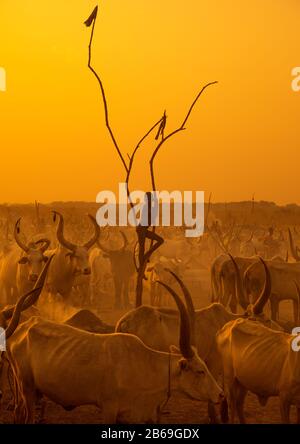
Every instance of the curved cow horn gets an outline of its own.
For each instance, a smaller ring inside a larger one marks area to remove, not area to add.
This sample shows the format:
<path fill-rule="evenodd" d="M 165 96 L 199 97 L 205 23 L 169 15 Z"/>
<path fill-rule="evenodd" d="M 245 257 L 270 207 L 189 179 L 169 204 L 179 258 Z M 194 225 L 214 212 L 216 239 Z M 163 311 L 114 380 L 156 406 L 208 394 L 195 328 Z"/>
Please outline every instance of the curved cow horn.
<path fill-rule="evenodd" d="M 259 258 L 259 259 L 262 263 L 264 267 L 265 273 L 265 282 L 261 294 L 254 305 L 253 306 L 253 313 L 257 315 L 262 313 L 265 306 L 269 298 L 271 291 L 271 277 L 270 272 L 264 260 L 260 257 Z"/>
<path fill-rule="evenodd" d="M 240 272 L 239 268 L 234 258 L 231 254 L 228 254 L 233 264 L 235 270 L 236 278 L 235 284 L 236 296 L 237 300 L 243 309 L 246 310 L 248 306 L 248 303 L 246 298 L 245 295 L 243 283 Z"/>
<path fill-rule="evenodd" d="M 51 241 L 50 240 L 46 238 L 43 238 L 35 242 L 35 245 L 44 244 L 40 249 L 40 250 L 43 254 L 49 247 L 51 243 Z"/>
<path fill-rule="evenodd" d="M 128 244 L 128 240 L 127 237 L 123 231 L 120 231 L 121 234 L 123 238 L 123 248 L 122 246 L 121 250 L 125 250 Z"/>
<path fill-rule="evenodd" d="M 291 252 L 295 260 L 298 262 L 300 261 L 300 257 L 298 253 L 298 249 L 299 248 L 295 247 L 293 239 L 290 228 L 288 228 L 289 241 L 290 247 Z"/>
<path fill-rule="evenodd" d="M 42 291 L 47 274 L 48 269 L 52 259 L 54 255 L 52 255 L 48 260 L 43 269 L 38 279 L 35 284 L 34 288 L 32 290 L 21 297 L 16 304 L 12 309 L 13 310 L 10 321 L 8 326 L 5 330 L 6 340 L 13 334 L 17 327 L 19 323 L 21 312 L 28 308 L 36 302 L 40 295 Z M 4 311 L 3 314 L 6 319 L 8 319 L 7 317 L 8 313 Z"/>
<path fill-rule="evenodd" d="M 76 245 L 66 240 L 63 233 L 64 229 L 64 220 L 63 215 L 56 211 L 52 211 L 53 215 L 54 213 L 54 218 L 57 216 L 59 216 L 59 223 L 57 229 L 57 238 L 60 244 L 64 247 L 72 251 L 73 251 L 76 249 Z"/>
<path fill-rule="evenodd" d="M 87 249 L 89 249 L 98 241 L 100 234 L 100 228 L 96 220 L 92 215 L 88 214 L 88 216 L 92 222 L 95 228 L 95 232 L 93 237 L 85 244 L 84 243 L 84 247 Z"/>
<path fill-rule="evenodd" d="M 180 315 L 180 336 L 179 341 L 180 349 L 182 354 L 186 359 L 190 359 L 194 356 L 194 352 L 191 346 L 191 328 L 188 313 L 184 304 L 180 298 L 171 287 L 161 281 L 157 281 L 160 285 L 164 286 L 174 299 L 177 305 Z"/>
<path fill-rule="evenodd" d="M 14 306 L 8 309 L 3 311 L 3 315 L 5 319 L 11 319 L 9 323 L 9 324 L 5 330 L 5 338 L 7 339 L 13 334 L 17 327 L 19 323 L 20 316 L 22 311 L 22 306 L 27 297 L 29 297 L 34 293 L 41 291 L 42 288 L 35 288 L 37 289 L 33 289 L 29 292 L 22 296 Z"/>
<path fill-rule="evenodd" d="M 19 218 L 16 223 L 15 225 L 14 232 L 14 236 L 15 240 L 19 247 L 27 253 L 29 252 L 29 247 L 21 241 L 20 236 L 20 226 L 21 218 Z"/>
<path fill-rule="evenodd" d="M 169 272 L 175 279 L 177 281 L 181 288 L 185 299 L 187 308 L 190 318 L 191 323 L 192 337 L 191 342 L 194 346 L 195 344 L 195 310 L 192 298 L 190 293 L 188 289 L 183 282 L 171 269 L 165 267 L 165 271 Z"/>

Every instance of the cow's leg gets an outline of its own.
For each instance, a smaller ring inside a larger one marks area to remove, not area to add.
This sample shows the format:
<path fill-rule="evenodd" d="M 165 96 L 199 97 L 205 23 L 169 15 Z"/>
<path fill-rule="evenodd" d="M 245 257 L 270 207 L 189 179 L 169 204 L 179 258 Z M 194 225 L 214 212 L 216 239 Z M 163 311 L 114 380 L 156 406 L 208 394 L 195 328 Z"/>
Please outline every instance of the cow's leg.
<path fill-rule="evenodd" d="M 45 419 L 46 405 L 46 398 L 41 395 L 39 398 L 39 404 L 40 410 L 39 412 L 38 423 L 45 423 Z"/>
<path fill-rule="evenodd" d="M 228 398 L 229 415 L 229 422 L 232 424 L 234 424 L 235 420 L 235 401 L 233 397 L 228 394 L 227 400 Z"/>
<path fill-rule="evenodd" d="M 222 423 L 223 423 L 227 424 L 229 420 L 228 411 L 228 403 L 226 398 L 225 398 L 221 401 L 220 410 L 220 415 Z"/>
<path fill-rule="evenodd" d="M 14 410 L 14 423 L 17 424 L 25 423 L 25 412 L 23 400 L 22 395 L 19 390 L 19 388 L 16 377 L 15 379 L 14 377 L 14 399 L 15 403 Z"/>
<path fill-rule="evenodd" d="M 14 373 L 15 395 L 15 406 L 14 419 L 14 423 L 19 424 L 29 423 L 33 423 L 34 421 L 35 408 L 35 404 L 32 400 L 32 392 L 35 392 L 30 390 L 30 385 L 26 382 L 22 380 Z"/>
<path fill-rule="evenodd" d="M 25 422 L 25 413 L 23 400 L 20 392 L 16 378 L 14 378 L 14 403 L 15 401 L 14 410 L 14 423 L 16 424 L 20 424 Z"/>
<path fill-rule="evenodd" d="M 214 424 L 218 423 L 218 419 L 216 411 L 214 404 L 210 401 L 208 403 L 208 412 L 209 422 L 210 424 Z"/>
<path fill-rule="evenodd" d="M 35 390 L 30 388 L 30 387 L 27 388 L 23 387 L 23 392 L 25 408 L 25 423 L 28 424 L 34 424 L 35 422 L 35 415 L 36 399 L 36 395 Z"/>
<path fill-rule="evenodd" d="M 244 415 L 244 406 L 245 398 L 247 394 L 247 389 L 246 389 L 237 382 L 236 393 L 236 405 L 237 413 L 239 418 L 239 422 L 242 424 L 244 424 L 246 423 Z"/>
<path fill-rule="evenodd" d="M 280 396 L 280 408 L 282 423 L 287 424 L 291 423 L 290 422 L 290 402 L 288 398 L 284 395 Z"/>
<path fill-rule="evenodd" d="M 9 389 L 10 389 L 11 397 L 7 406 L 7 410 L 14 410 L 14 408 L 16 404 L 16 387 L 15 380 L 12 367 L 11 366 L 9 361 L 7 361 L 6 370 L 7 381 Z"/>
<path fill-rule="evenodd" d="M 230 415 L 230 424 L 234 424 L 235 420 L 236 408 L 237 386 L 236 381 L 231 379 L 228 381 L 224 380 L 224 386 L 225 396 L 228 402 L 229 411 Z"/>
<path fill-rule="evenodd" d="M 25 423 L 25 415 L 24 404 L 21 399 L 19 399 L 15 406 L 14 413 L 14 424 L 21 424 Z"/>
<path fill-rule="evenodd" d="M 300 424 L 300 408 L 298 405 L 297 408 L 297 424 Z"/>

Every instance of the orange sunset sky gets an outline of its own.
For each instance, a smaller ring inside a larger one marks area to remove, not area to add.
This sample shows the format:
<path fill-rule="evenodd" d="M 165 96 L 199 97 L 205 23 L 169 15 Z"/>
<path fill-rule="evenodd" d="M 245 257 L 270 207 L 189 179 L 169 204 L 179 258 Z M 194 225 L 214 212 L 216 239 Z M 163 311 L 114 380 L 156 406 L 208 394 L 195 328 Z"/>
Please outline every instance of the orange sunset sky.
<path fill-rule="evenodd" d="M 131 152 L 137 141 L 167 109 L 168 129 L 174 129 L 183 119 L 196 94 L 206 82 L 218 80 L 219 84 L 207 90 L 196 107 L 185 131 L 164 146 L 155 164 L 158 189 L 202 190 L 213 193 L 213 201 L 249 200 L 255 191 L 256 199 L 272 200 L 281 203 L 300 202 L 300 94 L 291 90 L 291 69 L 300 65 L 300 38 L 299 34 L 300 0 L 105 0 L 100 3 L 94 41 L 93 62 L 104 83 L 109 104 L 111 123 L 124 154 Z M 1 151 L 0 202 L 18 202 L 66 200 L 83 200 L 94 201 L 98 192 L 104 189 L 116 189 L 117 183 L 124 180 L 124 171 L 109 138 L 104 124 L 102 104 L 97 83 L 87 67 L 87 49 L 90 32 L 83 24 L 97 2 L 86 0 L 0 0 L 0 66 L 5 68 L 7 75 L 7 92 L 0 92 L 0 147 Z M 150 187 L 148 161 L 155 142 L 151 137 L 139 154 L 133 174 L 131 187 L 145 190 Z"/>

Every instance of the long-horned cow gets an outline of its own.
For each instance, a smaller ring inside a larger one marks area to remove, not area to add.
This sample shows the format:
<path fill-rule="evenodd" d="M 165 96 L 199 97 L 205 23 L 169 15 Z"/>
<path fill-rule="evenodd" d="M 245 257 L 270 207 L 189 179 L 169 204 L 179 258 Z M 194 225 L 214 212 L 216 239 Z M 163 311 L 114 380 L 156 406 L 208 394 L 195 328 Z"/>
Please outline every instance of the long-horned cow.
<path fill-rule="evenodd" d="M 298 321 L 298 314 L 299 304 L 297 292 L 294 283 L 295 280 L 300 286 L 300 263 L 288 263 L 277 261 L 266 261 L 272 280 L 272 286 L 270 298 L 271 314 L 271 318 L 275 321 L 277 321 L 279 317 L 279 305 L 282 300 L 290 300 L 293 302 L 294 320 L 296 325 Z M 258 290 L 262 284 L 264 279 L 264 276 L 260 267 L 257 267 L 257 263 L 253 263 L 245 270 L 244 277 L 245 288 L 248 300 L 256 301 L 258 294 Z"/>
<path fill-rule="evenodd" d="M 234 264 L 228 255 L 222 254 L 216 258 L 211 267 L 211 277 L 212 299 L 213 302 L 220 302 L 225 306 L 229 306 L 232 312 L 236 313 L 238 308 L 238 301 L 235 295 L 235 277 L 236 273 Z M 251 302 L 255 301 L 259 295 L 264 283 L 264 274 L 262 268 L 258 267 L 257 256 L 251 257 L 245 257 L 235 256 L 233 261 L 237 264 L 240 274 L 244 275 L 244 279 L 246 288 L 245 299 L 243 309 Z M 291 269 L 284 259 L 278 256 L 273 258 L 267 262 L 270 269 L 278 268 L 276 264 L 282 269 L 287 270 Z M 250 284 L 249 280 L 254 271 L 259 275 L 259 281 L 257 279 Z M 292 297 L 296 304 L 297 300 L 294 286 L 292 285 L 290 289 L 293 295 Z M 276 303 L 276 297 L 271 294 L 270 300 L 272 308 Z M 277 285 L 277 280 L 273 279 L 272 286 Z M 272 319 L 277 320 L 274 315 Z M 289 296 L 285 298 L 289 300 Z M 274 292 L 277 293 L 278 289 Z"/>
<path fill-rule="evenodd" d="M 123 244 L 121 248 L 113 250 L 108 248 L 98 241 L 98 245 L 100 249 L 104 252 L 106 256 L 109 260 L 111 265 L 111 272 L 113 276 L 114 285 L 115 291 L 115 308 L 118 309 L 129 306 L 129 286 L 130 280 L 133 275 L 135 271 L 134 260 L 133 252 L 127 249 L 128 243 L 127 237 L 122 230 L 121 233 L 123 240 Z"/>
<path fill-rule="evenodd" d="M 266 291 L 264 298 L 254 304 L 252 318 L 234 320 L 226 324 L 217 335 L 217 346 L 222 362 L 225 391 L 230 409 L 230 421 L 234 423 L 236 412 L 241 423 L 245 423 L 244 410 L 244 403 L 247 392 L 250 391 L 258 396 L 261 404 L 265 405 L 269 397 L 279 396 L 281 416 L 283 423 L 289 423 L 289 413 L 291 405 L 297 405 L 299 418 L 300 398 L 300 360 L 299 353 L 292 350 L 292 342 L 295 336 L 279 331 L 275 331 L 258 322 L 262 313 L 263 308 L 268 299 L 270 291 Z M 265 263 L 264 264 L 268 288 L 271 289 L 271 276 Z"/>
<path fill-rule="evenodd" d="M 180 278 L 170 270 L 168 270 L 178 282 L 183 292 L 191 321 L 193 335 L 192 336 L 193 343 L 197 349 L 199 356 L 204 359 L 208 367 L 216 379 L 220 373 L 221 369 L 215 345 L 215 335 L 227 322 L 238 319 L 242 316 L 228 311 L 221 303 L 214 303 L 202 309 L 195 310 L 192 298 L 188 289 Z M 119 332 L 135 334 L 139 337 L 149 346 L 156 349 L 166 351 L 170 345 L 175 343 L 177 337 L 178 339 L 179 320 L 177 312 L 173 309 L 160 307 L 152 307 L 143 305 L 125 314 L 118 322 L 116 326 L 116 331 Z M 252 315 L 253 307 L 248 305 L 242 290 L 242 286 L 240 274 L 234 276 L 235 286 L 236 297 L 240 304 L 247 312 L 246 316 Z M 270 291 L 270 287 L 266 281 L 261 290 L 256 306 L 261 308 L 261 301 L 266 299 L 266 294 Z M 261 317 L 261 321 L 267 325 L 275 329 L 282 330 L 280 326 L 273 322 Z M 216 415 L 214 409 L 209 404 L 209 415 L 211 421 L 216 421 Z M 234 271 L 239 273 L 238 265 L 234 262 Z M 235 260 L 231 255 L 231 261 Z"/>
<path fill-rule="evenodd" d="M 2 259 L 2 265 L 0 275 L 1 284 L 6 296 L 6 303 L 11 304 L 15 303 L 19 296 L 32 289 L 47 259 L 45 252 L 49 248 L 50 242 L 48 239 L 40 239 L 36 242 L 25 243 L 21 238 L 20 233 L 20 228 L 21 218 L 16 221 L 14 232 L 14 236 L 16 243 L 21 250 L 14 248 L 9 251 Z"/>
<path fill-rule="evenodd" d="M 25 322 L 28 318 L 27 312 L 34 308 L 34 305 L 37 301 L 42 291 L 48 270 L 53 257 L 52 255 L 48 260 L 35 283 L 34 284 L 33 289 L 21 296 L 18 300 L 16 304 L 6 307 L 0 311 L 0 326 L 3 331 L 0 333 L 1 346 L 4 338 L 7 345 L 8 340 L 13 334 L 20 322 Z M 3 350 L 0 354 L 0 379 L 1 383 L 0 392 L 0 402 L 2 398 L 2 385 L 4 381 L 3 375 L 4 361 L 6 353 Z"/>
<path fill-rule="evenodd" d="M 90 215 L 88 215 L 94 227 L 94 234 L 91 239 L 82 246 L 77 245 L 67 240 L 64 235 L 64 219 L 62 215 L 56 211 L 54 211 L 54 218 L 59 217 L 59 222 L 57 228 L 57 238 L 60 245 L 55 251 L 55 256 L 50 267 L 46 283 L 46 290 L 53 295 L 59 294 L 67 299 L 69 298 L 76 278 L 76 276 L 84 275 L 88 276 L 91 272 L 89 261 L 89 250 L 94 246 L 98 239 L 100 234 L 100 229 L 94 217 Z"/>
<path fill-rule="evenodd" d="M 21 249 L 23 253 L 21 257 L 18 262 L 19 265 L 17 271 L 17 287 L 20 295 L 32 289 L 34 284 L 37 280 L 40 274 L 44 264 L 47 262 L 48 258 L 45 254 L 50 245 L 50 240 L 46 239 L 40 239 L 35 242 L 31 242 L 27 244 L 23 243 L 20 237 L 20 226 L 21 218 L 16 223 L 14 231 L 14 235 L 16 242 Z"/>
<path fill-rule="evenodd" d="M 38 394 L 44 394 L 51 400 L 68 409 L 90 404 L 103 408 L 104 422 L 109 424 L 118 422 L 133 423 L 158 422 L 162 407 L 171 392 L 178 391 L 194 399 L 219 403 L 223 398 L 223 392 L 198 354 L 191 344 L 191 331 L 188 313 L 179 296 L 173 290 L 172 294 L 177 304 L 180 314 L 180 328 L 179 339 L 180 351 L 161 352 L 150 348 L 134 335 L 117 333 L 100 335 L 86 332 L 63 324 L 59 324 L 36 317 L 19 326 L 7 347 L 8 357 L 12 366 L 20 400 L 16 414 L 16 422 L 34 423 L 35 404 Z M 76 380 L 76 390 L 73 389 Z"/>

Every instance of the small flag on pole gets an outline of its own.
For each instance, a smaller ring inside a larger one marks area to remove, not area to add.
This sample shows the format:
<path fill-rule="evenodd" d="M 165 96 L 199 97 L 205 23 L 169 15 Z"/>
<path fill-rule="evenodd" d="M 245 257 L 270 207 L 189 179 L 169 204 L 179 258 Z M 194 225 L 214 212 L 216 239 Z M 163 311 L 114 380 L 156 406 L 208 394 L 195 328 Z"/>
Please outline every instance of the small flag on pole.
<path fill-rule="evenodd" d="M 98 10 L 98 6 L 96 6 L 93 11 L 89 17 L 84 23 L 87 27 L 90 27 L 96 19 L 97 17 Z"/>

